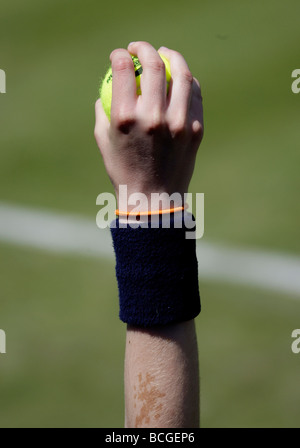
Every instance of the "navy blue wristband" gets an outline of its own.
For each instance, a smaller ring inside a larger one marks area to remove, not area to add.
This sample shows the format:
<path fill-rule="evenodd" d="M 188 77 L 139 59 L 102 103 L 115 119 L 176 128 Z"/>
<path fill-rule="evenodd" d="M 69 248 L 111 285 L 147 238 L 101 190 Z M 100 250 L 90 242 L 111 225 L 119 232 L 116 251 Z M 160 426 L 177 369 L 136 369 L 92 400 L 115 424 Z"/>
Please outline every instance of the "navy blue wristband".
<path fill-rule="evenodd" d="M 171 228 L 146 228 L 140 227 L 132 228 L 128 225 L 124 228 L 117 219 L 111 227 L 111 231 L 116 258 L 116 274 L 118 282 L 120 306 L 120 319 L 124 322 L 133 326 L 148 327 L 188 321 L 196 317 L 200 313 L 201 309 L 198 279 L 198 267 L 196 255 L 196 244 L 195 239 L 186 239 L 186 230 L 183 219 L 181 228 L 174 228 L 174 220 L 171 216 Z"/>

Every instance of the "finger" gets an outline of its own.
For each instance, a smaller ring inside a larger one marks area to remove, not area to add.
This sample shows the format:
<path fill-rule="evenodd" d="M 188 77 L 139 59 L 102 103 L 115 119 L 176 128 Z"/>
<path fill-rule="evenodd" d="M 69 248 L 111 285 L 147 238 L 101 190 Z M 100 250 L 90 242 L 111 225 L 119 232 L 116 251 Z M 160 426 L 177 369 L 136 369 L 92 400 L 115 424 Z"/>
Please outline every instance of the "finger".
<path fill-rule="evenodd" d="M 115 120 L 123 122 L 129 120 L 133 117 L 137 97 L 136 90 L 136 85 L 133 61 L 128 51 L 124 49 L 117 49 L 112 52 L 110 56 L 111 61 L 113 78 L 112 87 L 111 121 L 113 124 Z"/>
<path fill-rule="evenodd" d="M 164 63 L 153 46 L 146 42 L 136 42 L 128 45 L 128 51 L 132 54 L 136 55 L 140 61 L 143 68 L 143 73 L 141 77 L 141 87 L 142 95 L 141 100 L 143 104 L 143 109 L 148 111 L 152 115 L 159 117 L 166 107 L 166 76 Z"/>
<path fill-rule="evenodd" d="M 203 103 L 201 89 L 199 82 L 195 77 L 193 83 L 191 102 L 190 107 L 190 119 L 192 126 L 192 130 L 195 137 L 201 141 L 203 137 L 204 130 L 203 111 Z"/>
<path fill-rule="evenodd" d="M 95 105 L 95 122 L 94 135 L 99 148 L 102 155 L 103 155 L 103 148 L 109 147 L 108 146 L 108 131 L 110 124 L 102 105 L 101 99 L 98 99 Z"/>
<path fill-rule="evenodd" d="M 96 127 L 99 125 L 101 125 L 101 123 L 106 122 L 109 124 L 109 121 L 107 117 L 103 108 L 102 102 L 100 98 L 96 101 L 95 106 L 95 111 Z"/>
<path fill-rule="evenodd" d="M 187 63 L 181 54 L 176 51 L 171 50 L 165 47 L 161 47 L 158 52 L 164 55 L 169 60 L 172 78 L 169 94 L 168 106 L 167 112 L 168 122 L 172 124 L 175 128 L 183 128 L 187 122 L 189 114 L 190 103 L 191 99 L 193 82 L 193 77 Z"/>

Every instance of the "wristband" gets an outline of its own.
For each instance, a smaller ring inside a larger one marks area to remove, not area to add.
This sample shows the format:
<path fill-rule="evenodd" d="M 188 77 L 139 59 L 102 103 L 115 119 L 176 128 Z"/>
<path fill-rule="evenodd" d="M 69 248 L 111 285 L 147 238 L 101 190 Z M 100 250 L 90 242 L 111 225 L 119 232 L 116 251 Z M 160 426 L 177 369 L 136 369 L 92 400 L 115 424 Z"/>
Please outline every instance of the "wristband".
<path fill-rule="evenodd" d="M 201 309 L 198 279 L 198 267 L 196 255 L 196 241 L 192 239 L 186 239 L 186 229 L 183 216 L 180 229 L 175 223 L 175 214 L 170 219 L 170 228 L 147 228 L 140 226 L 133 228 L 129 225 L 125 226 L 120 224 L 119 220 L 114 221 L 111 230 L 116 258 L 116 274 L 119 288 L 120 318 L 123 322 L 134 326 L 147 327 L 183 322 L 193 319 L 200 313 Z"/>

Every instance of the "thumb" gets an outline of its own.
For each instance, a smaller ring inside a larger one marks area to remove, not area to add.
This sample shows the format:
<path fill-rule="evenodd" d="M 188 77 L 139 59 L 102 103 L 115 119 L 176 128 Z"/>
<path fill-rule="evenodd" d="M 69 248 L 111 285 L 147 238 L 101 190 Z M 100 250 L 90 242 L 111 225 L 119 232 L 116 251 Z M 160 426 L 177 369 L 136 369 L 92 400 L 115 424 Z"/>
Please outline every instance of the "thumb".
<path fill-rule="evenodd" d="M 98 146 L 103 157 L 103 152 L 104 148 L 108 147 L 108 132 L 110 125 L 109 119 L 106 115 L 102 105 L 101 99 L 96 100 L 95 109 L 95 115 L 96 119 L 95 124 L 94 135 Z"/>

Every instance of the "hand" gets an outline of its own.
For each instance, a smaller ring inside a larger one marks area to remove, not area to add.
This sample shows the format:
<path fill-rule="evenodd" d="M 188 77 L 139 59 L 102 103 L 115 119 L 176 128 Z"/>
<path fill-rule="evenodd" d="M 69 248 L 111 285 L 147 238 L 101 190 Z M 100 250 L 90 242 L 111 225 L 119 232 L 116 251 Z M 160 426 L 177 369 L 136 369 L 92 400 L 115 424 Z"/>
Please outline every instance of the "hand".
<path fill-rule="evenodd" d="M 122 49 L 114 50 L 110 56 L 113 75 L 113 91 L 110 123 L 99 99 L 96 104 L 96 114 L 95 137 L 104 161 L 105 167 L 115 189 L 119 203 L 123 199 L 119 197 L 119 185 L 127 185 L 128 195 L 134 193 L 142 193 L 150 199 L 151 193 L 180 193 L 182 199 L 187 192 L 194 168 L 197 151 L 203 137 L 203 114 L 201 90 L 199 83 L 192 75 L 186 62 L 181 54 L 175 51 L 162 47 L 157 52 L 148 42 L 136 42 L 128 45 L 128 50 Z M 142 96 L 137 95 L 134 69 L 131 54 L 138 56 L 143 68 L 141 83 Z M 168 96 L 166 83 L 165 66 L 158 52 L 164 55 L 170 62 L 172 78 Z"/>

